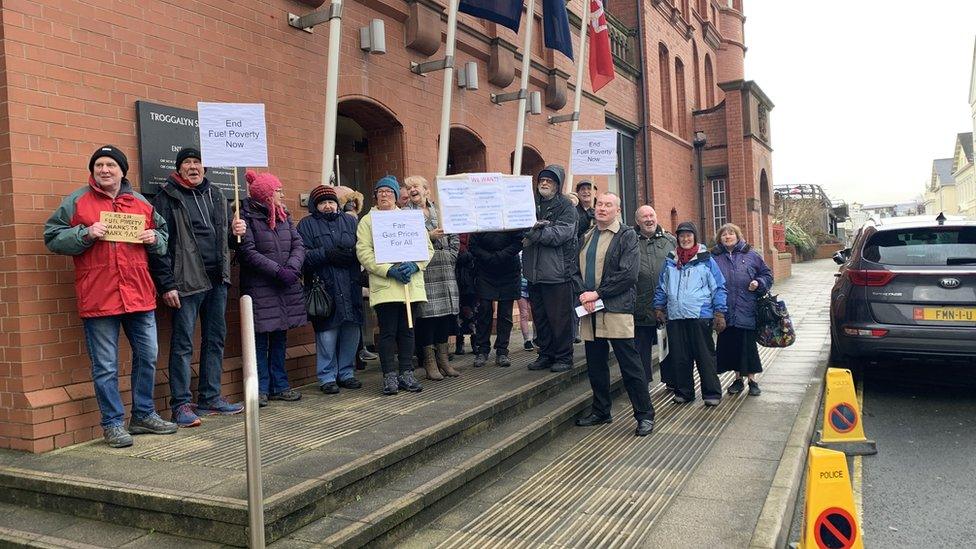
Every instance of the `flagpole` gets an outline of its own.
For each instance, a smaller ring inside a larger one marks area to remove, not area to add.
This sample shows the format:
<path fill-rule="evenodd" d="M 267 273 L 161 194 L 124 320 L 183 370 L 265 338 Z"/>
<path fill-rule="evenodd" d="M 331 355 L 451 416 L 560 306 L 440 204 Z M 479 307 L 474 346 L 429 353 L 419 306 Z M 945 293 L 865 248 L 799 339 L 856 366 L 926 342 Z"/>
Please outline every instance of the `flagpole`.
<path fill-rule="evenodd" d="M 524 133 L 526 117 L 526 105 L 528 98 L 528 86 L 531 67 L 531 46 L 532 32 L 534 25 L 534 16 L 535 0 L 527 0 L 525 33 L 523 38 L 522 63 L 517 118 L 516 141 L 513 159 L 512 170 L 512 175 L 521 175 L 524 140 Z"/>
<path fill-rule="evenodd" d="M 455 41 L 459 0 L 450 0 L 445 54 L 445 66 L 442 93 L 443 100 L 441 113 L 438 156 L 437 176 L 446 176 L 450 135 L 450 116 L 451 112 L 454 70 Z"/>
<path fill-rule="evenodd" d="M 583 87 L 583 72 L 584 62 L 586 58 L 586 46 L 587 28 L 589 23 L 590 5 L 590 0 L 583 0 L 583 7 L 581 17 L 577 67 L 576 75 L 572 125 L 570 139 L 570 151 L 569 162 L 567 163 L 566 176 L 563 187 L 564 194 L 571 192 L 573 190 L 572 181 L 573 176 L 572 171 L 572 134 L 578 130 L 579 124 L 582 91 Z"/>
<path fill-rule="evenodd" d="M 333 0 L 330 6 L 329 21 L 329 40 L 327 56 L 326 99 L 323 133 L 323 147 L 321 177 L 321 184 L 328 185 L 332 174 L 333 159 L 335 155 L 335 151 L 337 116 L 337 93 L 340 47 L 342 0 Z"/>

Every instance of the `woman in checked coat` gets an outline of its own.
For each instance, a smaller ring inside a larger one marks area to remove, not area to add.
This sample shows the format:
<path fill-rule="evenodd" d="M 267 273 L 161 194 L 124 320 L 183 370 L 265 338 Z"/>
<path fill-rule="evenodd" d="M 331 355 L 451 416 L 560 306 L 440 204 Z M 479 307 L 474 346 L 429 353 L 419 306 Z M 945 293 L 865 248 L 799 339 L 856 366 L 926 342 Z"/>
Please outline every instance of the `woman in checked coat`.
<path fill-rule="evenodd" d="M 460 247 L 459 237 L 455 235 L 445 235 L 441 228 L 435 206 L 429 199 L 429 186 L 427 180 L 421 176 L 410 176 L 405 179 L 405 193 L 410 197 L 407 208 L 421 210 L 424 214 L 426 226 L 434 251 L 424 273 L 425 288 L 428 301 L 419 304 L 415 333 L 418 352 L 422 352 L 421 357 L 428 379 L 439 380 L 445 376 L 456 377 L 460 373 L 449 364 L 448 349 L 448 337 L 454 333 L 456 317 L 459 311 L 460 295 L 457 283 L 455 268 Z"/>

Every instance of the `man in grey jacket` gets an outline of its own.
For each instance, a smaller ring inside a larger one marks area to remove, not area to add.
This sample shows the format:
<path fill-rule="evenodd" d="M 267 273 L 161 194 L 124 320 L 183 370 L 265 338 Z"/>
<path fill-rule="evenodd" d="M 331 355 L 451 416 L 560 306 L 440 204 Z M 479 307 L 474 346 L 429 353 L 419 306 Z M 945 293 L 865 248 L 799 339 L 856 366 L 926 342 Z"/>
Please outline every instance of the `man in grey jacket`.
<path fill-rule="evenodd" d="M 572 279 L 576 268 L 577 216 L 575 208 L 571 201 L 561 193 L 565 172 L 562 166 L 550 165 L 539 173 L 536 184 L 537 222 L 527 233 L 523 241 L 523 275 L 527 282 L 539 348 L 539 358 L 528 368 L 532 370 L 549 369 L 555 373 L 572 369 L 573 355 L 573 332 L 572 325 L 576 320 L 572 304 L 574 299 Z"/>
<path fill-rule="evenodd" d="M 674 235 L 664 230 L 658 222 L 655 210 L 649 205 L 642 205 L 635 213 L 640 259 L 640 269 L 636 287 L 637 293 L 634 316 L 635 324 L 635 341 L 648 382 L 652 381 L 652 346 L 657 343 L 656 321 L 653 308 L 653 295 L 658 283 L 663 265 L 668 253 L 676 249 L 676 239 Z M 668 361 L 660 365 L 662 380 L 672 390 L 676 385 L 667 366 Z"/>

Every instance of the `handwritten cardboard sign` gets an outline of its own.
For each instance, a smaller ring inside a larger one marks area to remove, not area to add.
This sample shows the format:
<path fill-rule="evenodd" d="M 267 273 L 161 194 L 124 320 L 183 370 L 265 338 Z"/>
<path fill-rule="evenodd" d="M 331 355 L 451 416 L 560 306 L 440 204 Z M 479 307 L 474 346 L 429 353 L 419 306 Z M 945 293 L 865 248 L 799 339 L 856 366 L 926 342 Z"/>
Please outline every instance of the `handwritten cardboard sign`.
<path fill-rule="evenodd" d="M 382 211 L 374 209 L 371 213 L 372 223 L 372 232 L 375 255 L 375 259 L 378 264 L 414 261 L 429 261 L 430 257 L 427 246 L 428 236 L 423 215 L 420 210 L 396 210 Z"/>
<path fill-rule="evenodd" d="M 103 239 L 107 241 L 135 243 L 141 243 L 137 236 L 146 229 L 146 217 L 141 214 L 136 214 L 102 211 L 100 215 L 100 221 L 107 226 L 107 231 Z"/>

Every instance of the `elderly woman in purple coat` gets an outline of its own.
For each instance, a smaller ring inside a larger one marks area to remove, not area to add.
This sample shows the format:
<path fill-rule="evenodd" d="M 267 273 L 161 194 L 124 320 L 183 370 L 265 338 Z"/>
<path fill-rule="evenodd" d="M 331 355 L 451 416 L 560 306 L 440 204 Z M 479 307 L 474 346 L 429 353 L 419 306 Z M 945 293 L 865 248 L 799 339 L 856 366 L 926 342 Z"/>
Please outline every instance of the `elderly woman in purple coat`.
<path fill-rule="evenodd" d="M 272 174 L 247 171 L 249 197 L 241 204 L 241 216 L 247 223 L 247 230 L 238 248 L 237 258 L 240 263 L 241 294 L 252 296 L 259 386 L 259 406 L 266 406 L 269 400 L 295 401 L 301 399 L 301 393 L 290 388 L 285 367 L 286 335 L 288 329 L 304 325 L 307 319 L 303 290 L 299 280 L 305 254 L 305 249 L 295 225 L 284 207 L 281 181 Z"/>
<path fill-rule="evenodd" d="M 716 347 L 717 372 L 735 371 L 738 377 L 728 388 L 728 394 L 737 394 L 744 389 L 743 376 L 748 376 L 749 396 L 757 396 L 762 393 L 754 375 L 762 371 L 756 340 L 756 323 L 757 299 L 771 288 L 773 281 L 772 272 L 761 257 L 743 238 L 741 229 L 735 224 L 727 223 L 717 231 L 716 245 L 712 250 L 714 258 L 726 280 L 728 311 L 726 315 L 727 328 L 719 334 Z"/>

